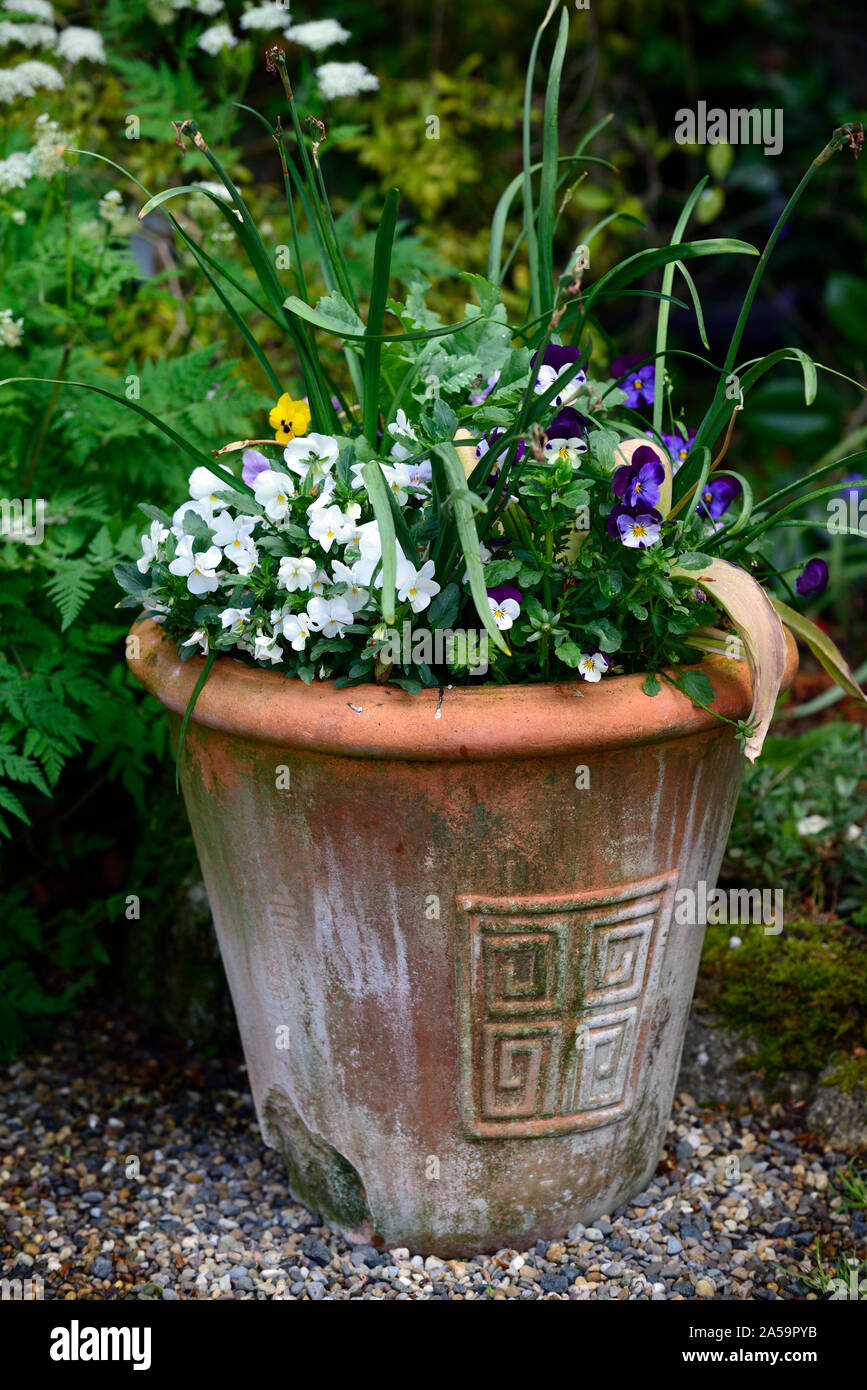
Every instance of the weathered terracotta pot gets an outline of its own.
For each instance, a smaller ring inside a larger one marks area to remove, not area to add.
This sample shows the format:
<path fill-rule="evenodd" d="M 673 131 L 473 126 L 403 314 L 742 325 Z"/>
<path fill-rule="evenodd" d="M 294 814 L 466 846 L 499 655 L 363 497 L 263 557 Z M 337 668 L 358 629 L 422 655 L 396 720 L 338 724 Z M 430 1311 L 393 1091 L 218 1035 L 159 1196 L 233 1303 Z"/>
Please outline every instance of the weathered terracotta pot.
<path fill-rule="evenodd" d="M 636 675 L 575 684 L 466 688 L 411 696 L 394 687 L 311 685 L 220 657 L 199 698 L 183 749 L 183 789 L 236 1009 L 263 1135 L 285 1155 L 290 1189 L 350 1238 L 450 1257 L 561 1236 L 577 1220 L 587 1223 L 638 1193 L 655 1170 L 666 1130 L 704 929 L 679 924 L 672 914 L 675 890 L 715 883 L 739 787 L 742 759 L 731 730 L 668 686 L 650 700 Z M 183 663 L 157 625 L 137 624 L 142 650 L 134 674 L 169 710 L 174 735 L 202 665 L 199 657 Z M 746 666 L 716 657 L 706 662 L 721 714 L 741 718 L 751 706 Z M 798 660 L 790 642 L 788 681 Z"/>

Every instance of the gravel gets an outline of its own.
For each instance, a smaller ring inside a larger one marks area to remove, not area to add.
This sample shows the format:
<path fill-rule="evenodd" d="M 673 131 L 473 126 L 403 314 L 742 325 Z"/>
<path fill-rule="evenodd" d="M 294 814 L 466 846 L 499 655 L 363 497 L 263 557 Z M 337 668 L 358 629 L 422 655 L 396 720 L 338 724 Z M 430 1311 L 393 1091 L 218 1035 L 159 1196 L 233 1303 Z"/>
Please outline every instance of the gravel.
<path fill-rule="evenodd" d="M 443 1261 L 434 1252 L 349 1246 L 321 1218 L 290 1198 L 279 1156 L 262 1145 L 242 1066 L 204 1059 L 193 1050 L 141 1032 L 135 1022 L 91 1018 L 64 1020 L 52 1050 L 5 1067 L 0 1081 L 0 1278 L 21 1278 L 48 1300 L 168 1299 L 343 1300 L 577 1300 L 816 1299 L 801 1279 L 815 1272 L 817 1239 L 824 1267 L 866 1254 L 867 1226 L 863 1212 L 843 1210 L 833 1179 L 847 1155 L 825 1148 L 821 1136 L 804 1132 L 799 1103 L 741 1112 L 704 1111 L 684 1092 L 675 1103 L 665 1150 L 653 1180 L 632 1202 L 557 1240 L 536 1242 L 533 1248 Z"/>

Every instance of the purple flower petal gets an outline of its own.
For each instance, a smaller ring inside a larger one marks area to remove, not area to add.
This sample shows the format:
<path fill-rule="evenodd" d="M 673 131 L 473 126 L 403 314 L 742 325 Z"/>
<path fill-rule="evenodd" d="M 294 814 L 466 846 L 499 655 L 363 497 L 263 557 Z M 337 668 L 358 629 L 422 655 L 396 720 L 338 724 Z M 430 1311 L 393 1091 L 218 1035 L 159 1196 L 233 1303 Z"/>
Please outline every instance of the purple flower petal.
<path fill-rule="evenodd" d="M 245 449 L 242 454 L 242 479 L 248 486 L 252 486 L 257 478 L 262 472 L 270 469 L 271 465 L 268 459 L 259 451 L 252 449 Z"/>
<path fill-rule="evenodd" d="M 812 558 L 807 563 L 795 583 L 795 590 L 801 597 L 809 597 L 820 593 L 827 587 L 829 572 L 827 563 L 822 558 Z"/>

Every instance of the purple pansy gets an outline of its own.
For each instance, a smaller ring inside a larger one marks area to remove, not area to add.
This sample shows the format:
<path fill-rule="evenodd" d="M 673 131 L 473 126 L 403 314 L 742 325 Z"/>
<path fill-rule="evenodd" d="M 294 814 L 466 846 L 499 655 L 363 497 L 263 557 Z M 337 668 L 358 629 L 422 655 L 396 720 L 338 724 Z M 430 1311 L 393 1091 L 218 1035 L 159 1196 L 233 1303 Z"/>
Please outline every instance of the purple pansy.
<path fill-rule="evenodd" d="M 621 542 L 629 548 L 646 548 L 659 540 L 662 519 L 659 513 L 652 509 L 648 511 L 644 510 L 634 516 L 630 511 L 620 515 L 617 520 L 617 526 Z"/>
<path fill-rule="evenodd" d="M 638 545 L 638 541 L 625 541 L 625 535 L 633 533 L 636 522 L 642 523 L 642 528 L 652 527 L 652 534 L 642 543 L 645 547 L 659 539 L 659 530 L 663 521 L 662 515 L 652 506 L 643 503 L 637 513 L 635 509 L 618 502 L 612 509 L 608 516 L 606 524 L 608 533 L 612 538 L 622 540 L 625 544 Z"/>
<path fill-rule="evenodd" d="M 822 558 L 812 558 L 806 564 L 803 570 L 795 582 L 795 590 L 801 597 L 810 597 L 820 593 L 825 589 L 828 583 L 829 571 L 827 563 Z"/>
<path fill-rule="evenodd" d="M 586 415 L 568 406 L 561 409 L 545 431 L 548 438 L 570 438 L 586 434 L 592 423 Z"/>
<path fill-rule="evenodd" d="M 742 494 L 742 486 L 736 479 L 727 475 L 718 475 L 705 483 L 696 512 L 705 519 L 717 520 L 728 508 L 733 500 Z"/>
<path fill-rule="evenodd" d="M 631 408 L 652 404 L 654 400 L 654 376 L 655 370 L 653 364 L 641 365 L 644 359 L 639 356 L 621 356 L 612 363 L 611 372 L 620 388 L 626 393 L 625 405 Z"/>
<path fill-rule="evenodd" d="M 662 434 L 661 438 L 672 460 L 673 472 L 676 473 L 686 458 L 696 434 L 696 430 L 689 430 L 686 439 L 678 432 L 671 434 Z"/>
<path fill-rule="evenodd" d="M 498 439 L 504 436 L 505 431 L 499 428 L 495 428 L 486 433 L 482 440 L 475 447 L 476 456 L 479 461 L 486 455 Z M 514 462 L 521 462 L 525 449 L 524 440 L 518 440 Z M 505 462 L 507 450 L 504 449 L 497 459 L 498 463 Z"/>
<path fill-rule="evenodd" d="M 259 451 L 252 449 L 245 449 L 242 454 L 242 479 L 248 486 L 252 486 L 256 479 L 262 472 L 270 469 L 271 465 L 268 459 Z"/>
<path fill-rule="evenodd" d="M 569 404 L 586 380 L 586 373 L 578 366 L 584 356 L 579 348 L 556 345 L 549 345 L 546 349 L 535 383 L 535 394 L 544 394 L 557 382 L 562 382 L 561 392 L 554 398 L 554 403 L 558 408 Z M 534 353 L 531 358 L 531 369 L 536 370 L 538 353 Z"/>
<path fill-rule="evenodd" d="M 627 505 L 633 509 L 641 505 L 655 506 L 660 497 L 660 489 L 665 477 L 665 468 L 653 450 L 647 446 L 642 446 L 636 450 L 631 464 L 621 466 L 615 470 L 612 481 L 612 491 L 614 495 L 624 499 Z"/>

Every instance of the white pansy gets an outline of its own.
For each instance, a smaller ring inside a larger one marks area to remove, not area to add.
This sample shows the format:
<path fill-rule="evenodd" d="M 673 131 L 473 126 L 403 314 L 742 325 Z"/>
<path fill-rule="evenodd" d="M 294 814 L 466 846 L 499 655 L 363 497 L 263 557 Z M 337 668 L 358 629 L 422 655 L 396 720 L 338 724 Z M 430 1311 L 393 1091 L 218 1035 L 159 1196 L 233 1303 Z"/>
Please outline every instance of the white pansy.
<path fill-rule="evenodd" d="M 12 309 L 5 309 L 0 312 L 0 345 L 7 347 L 18 347 L 23 339 L 24 325 L 23 318 L 14 319 Z"/>
<path fill-rule="evenodd" d="M 206 500 L 216 504 L 220 499 L 219 494 L 232 486 L 232 479 L 225 475 L 219 475 L 204 466 L 198 466 L 191 473 L 188 482 L 190 497 L 196 500 Z"/>
<path fill-rule="evenodd" d="M 799 835 L 816 835 L 820 834 L 829 827 L 830 821 L 824 817 L 817 815 L 812 815 L 800 819 L 796 824 L 796 828 Z"/>
<path fill-rule="evenodd" d="M 499 630 L 507 630 L 511 628 L 514 621 L 520 614 L 520 606 L 516 600 L 509 598 L 498 600 L 489 596 L 488 601 L 495 624 Z"/>
<path fill-rule="evenodd" d="M 322 98 L 329 100 L 343 96 L 352 96 L 379 88 L 379 80 L 361 62 L 328 62 L 316 68 L 316 76 Z"/>
<path fill-rule="evenodd" d="M 71 25 L 64 29 L 57 43 L 56 53 L 59 57 L 73 64 L 83 61 L 106 63 L 106 56 L 102 38 L 96 31 L 83 27 Z"/>
<path fill-rule="evenodd" d="M 35 166 L 32 154 L 18 151 L 14 152 L 5 159 L 0 160 L 0 192 L 7 192 L 13 189 L 25 187 L 27 183 L 35 174 Z"/>
<path fill-rule="evenodd" d="M 354 615 L 344 597 L 328 599 L 315 595 L 309 602 L 307 613 L 313 631 L 321 632 L 324 637 L 342 636 L 344 628 L 354 622 Z"/>
<path fill-rule="evenodd" d="M 264 31 L 278 28 L 285 22 L 287 15 L 287 5 L 278 3 L 267 3 L 254 6 L 243 13 L 240 19 L 240 28 L 247 30 L 255 30 Z"/>
<path fill-rule="evenodd" d="M 556 381 L 562 382 L 561 392 L 554 398 L 554 403 L 557 407 L 568 405 L 577 398 L 582 385 L 586 382 L 586 373 L 582 370 L 574 372 L 572 363 L 568 363 L 559 372 L 552 366 L 543 363 L 540 367 L 534 390 L 536 394 L 542 394 L 550 389 Z"/>
<path fill-rule="evenodd" d="M 293 481 L 287 476 L 270 469 L 260 473 L 254 481 L 253 488 L 256 499 L 263 507 L 270 520 L 277 521 L 284 519 L 290 510 L 291 503 L 296 494 Z"/>
<path fill-rule="evenodd" d="M 428 607 L 433 596 L 440 591 L 440 586 L 434 578 L 434 562 L 428 559 L 418 571 L 411 561 L 404 558 L 398 563 L 396 580 L 397 594 L 400 601 L 409 601 L 413 612 L 419 613 Z"/>
<path fill-rule="evenodd" d="M 281 558 L 278 569 L 277 585 L 292 593 L 300 590 L 309 591 L 313 584 L 316 572 L 316 564 L 312 557 L 285 557 Z"/>
<path fill-rule="evenodd" d="M 353 567 L 348 567 L 341 562 L 335 560 L 332 564 L 332 571 L 335 584 L 346 585 L 346 591 L 342 596 L 353 613 L 357 612 L 365 606 L 369 599 L 369 593 L 360 583 Z"/>
<path fill-rule="evenodd" d="M 271 621 L 273 626 L 279 630 L 295 651 L 302 651 L 312 632 L 316 630 L 312 624 L 307 612 L 294 613 L 286 606 L 271 613 Z"/>
<path fill-rule="evenodd" d="M 29 49 L 53 49 L 57 36 L 54 26 L 38 23 L 15 23 L 5 20 L 0 20 L 0 47 L 5 47 L 15 42 Z"/>
<path fill-rule="evenodd" d="M 212 543 L 222 549 L 227 559 L 233 559 L 237 550 L 250 548 L 252 534 L 256 524 L 256 518 L 244 515 L 235 518 L 228 510 L 215 514 L 212 524 L 213 534 Z"/>
<path fill-rule="evenodd" d="M 53 23 L 53 9 L 49 0 L 4 0 L 3 8 L 16 14 L 23 15 Z"/>
<path fill-rule="evenodd" d="M 337 43 L 345 43 L 351 34 L 338 21 L 331 19 L 305 22 L 291 27 L 284 33 L 287 39 L 318 53 Z"/>
<path fill-rule="evenodd" d="M 180 644 L 183 647 L 193 646 L 198 644 L 202 653 L 206 655 L 209 653 L 209 640 L 207 632 L 203 629 L 197 629 L 190 637 Z"/>
<path fill-rule="evenodd" d="M 295 438 L 289 441 L 284 450 L 284 460 L 290 471 L 315 483 L 321 482 L 330 474 L 339 456 L 339 444 L 333 437 L 312 433 L 305 436 Z"/>
<path fill-rule="evenodd" d="M 153 520 L 148 533 L 141 537 L 142 555 L 137 562 L 137 567 L 141 573 L 145 573 L 153 562 L 160 558 L 159 553 L 160 548 L 169 535 L 169 531 L 157 520 Z"/>
<path fill-rule="evenodd" d="M 309 509 L 308 533 L 311 539 L 316 541 L 326 552 L 330 551 L 332 544 L 345 542 L 354 531 L 353 522 L 345 517 L 338 506 L 331 505 L 326 507 L 314 508 Z"/>
<path fill-rule="evenodd" d="M 230 629 L 234 633 L 242 633 L 250 620 L 250 609 L 226 608 L 220 614 L 220 621 L 224 630 Z"/>
<path fill-rule="evenodd" d="M 186 577 L 189 592 L 197 596 L 217 589 L 219 581 L 215 570 L 223 558 L 220 550 L 213 546 L 197 553 L 193 551 L 194 539 L 185 536 L 180 539 L 175 559 L 170 562 L 169 569 L 175 575 Z"/>
<path fill-rule="evenodd" d="M 192 512 L 208 524 L 213 520 L 214 504 L 210 499 L 193 499 L 183 503 L 177 508 L 172 517 L 172 533 L 179 538 L 186 534 L 185 517 L 188 512 Z"/>
<path fill-rule="evenodd" d="M 598 651 L 593 653 L 582 653 L 577 669 L 582 678 L 592 683 L 597 683 L 608 670 L 610 665 L 607 657 Z"/>
<path fill-rule="evenodd" d="M 230 50 L 237 46 L 237 40 L 228 24 L 222 23 L 211 26 L 202 32 L 198 39 L 198 46 L 213 57 L 223 50 Z"/>
<path fill-rule="evenodd" d="M 410 485 L 410 470 L 404 463 L 400 462 L 393 465 L 381 465 L 387 484 L 392 492 L 399 506 L 404 506 L 408 499 L 408 494 L 405 489 Z"/>
<path fill-rule="evenodd" d="M 267 660 L 275 664 L 281 664 L 284 659 L 284 654 L 279 645 L 278 636 L 264 633 L 260 629 L 255 633 L 254 644 L 254 656 L 257 661 Z"/>
<path fill-rule="evenodd" d="M 311 594 L 322 597 L 324 594 L 326 587 L 330 586 L 331 581 L 327 573 L 324 569 L 316 568 L 310 587 Z"/>
<path fill-rule="evenodd" d="M 551 462 L 567 461 L 575 467 L 578 463 L 581 455 L 587 452 L 588 446 L 585 440 L 579 437 L 547 439 L 544 449 L 546 457 Z"/>

